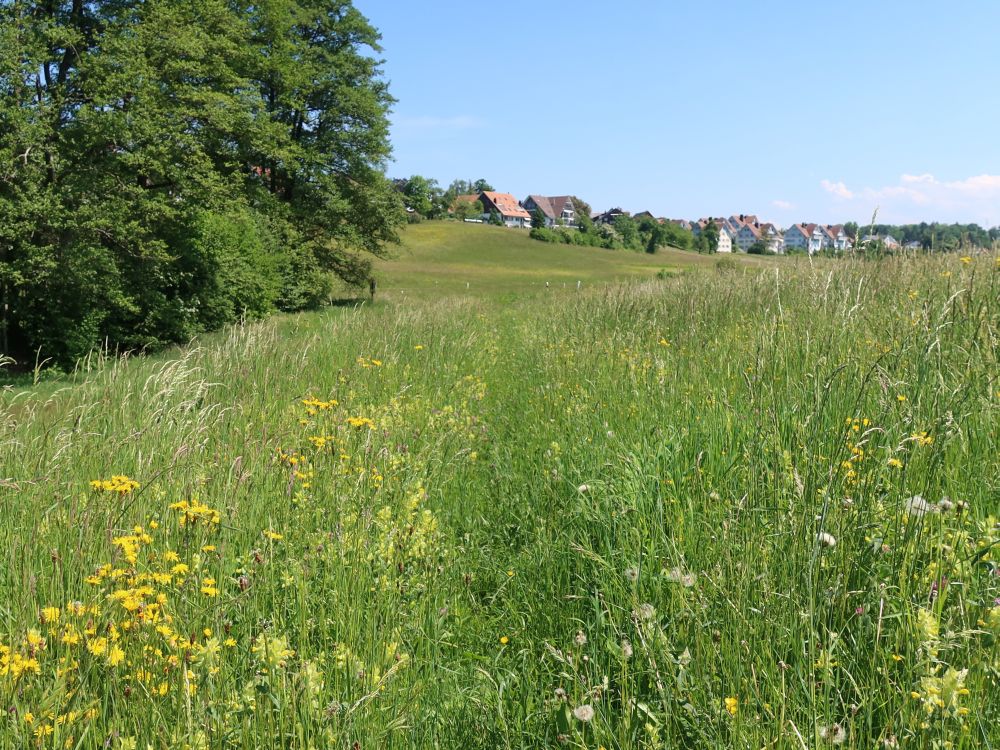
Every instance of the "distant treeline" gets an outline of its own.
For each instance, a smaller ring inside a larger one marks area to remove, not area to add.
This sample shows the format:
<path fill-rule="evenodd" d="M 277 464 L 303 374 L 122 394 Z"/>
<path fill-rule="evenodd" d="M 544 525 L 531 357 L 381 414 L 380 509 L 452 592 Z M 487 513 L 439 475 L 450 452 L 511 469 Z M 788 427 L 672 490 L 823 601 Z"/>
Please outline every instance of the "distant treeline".
<path fill-rule="evenodd" d="M 660 247 L 671 246 L 687 249 L 701 249 L 690 231 L 670 222 L 661 223 L 654 218 L 646 217 L 635 219 L 624 214 L 617 215 L 610 223 L 596 223 L 590 219 L 588 206 L 586 213 L 577 212 L 578 226 L 545 228 L 543 217 L 533 216 L 530 237 L 542 241 L 617 249 L 627 249 L 654 253 Z M 706 246 L 705 251 L 715 250 Z"/>
<path fill-rule="evenodd" d="M 876 225 L 850 223 L 844 224 L 846 233 L 853 238 L 856 234 L 859 240 L 870 234 L 883 238 L 890 236 L 903 245 L 916 242 L 924 249 L 931 250 L 951 251 L 964 248 L 989 247 L 1000 238 L 1000 227 L 985 229 L 977 224 L 944 224 L 935 222 L 927 223 L 899 225 L 877 224 Z"/>
<path fill-rule="evenodd" d="M 404 219 L 402 203 L 383 172 L 390 153 L 387 112 L 392 101 L 380 71 L 378 33 L 348 0 L 265 0 L 251 4 L 221 0 L 98 0 L 0 3 L 0 353 L 35 356 L 65 366 L 105 342 L 113 348 L 140 349 L 178 342 L 244 317 L 259 317 L 276 309 L 299 310 L 328 302 L 338 277 L 356 285 L 368 282 L 371 253 L 380 254 Z"/>

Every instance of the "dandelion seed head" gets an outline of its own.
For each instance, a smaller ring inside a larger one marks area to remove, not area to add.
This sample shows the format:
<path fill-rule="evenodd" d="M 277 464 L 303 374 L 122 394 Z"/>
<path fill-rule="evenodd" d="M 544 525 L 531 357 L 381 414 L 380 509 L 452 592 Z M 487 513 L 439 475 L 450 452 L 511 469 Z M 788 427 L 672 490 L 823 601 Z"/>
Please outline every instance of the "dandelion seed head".
<path fill-rule="evenodd" d="M 904 501 L 904 510 L 909 516 L 917 518 L 934 511 L 934 507 L 919 495 L 915 495 Z"/>
<path fill-rule="evenodd" d="M 577 707 L 572 711 L 575 718 L 582 722 L 589 722 L 594 718 L 595 712 L 593 707 L 588 704 L 584 704 Z"/>
<path fill-rule="evenodd" d="M 646 621 L 652 620 L 655 616 L 656 612 L 655 607 L 651 604 L 647 602 L 642 604 L 634 611 L 637 618 Z"/>
<path fill-rule="evenodd" d="M 816 539 L 817 544 L 821 547 L 831 549 L 835 547 L 837 543 L 836 537 L 826 532 L 818 532 Z"/>
<path fill-rule="evenodd" d="M 638 568 L 631 567 L 626 569 L 624 574 L 626 579 L 630 582 L 633 583 L 637 582 L 639 577 L 639 572 Z"/>
<path fill-rule="evenodd" d="M 819 727 L 819 736 L 822 741 L 828 744 L 835 745 L 843 744 L 847 738 L 847 731 L 845 727 L 839 723 L 835 723 L 829 727 L 825 726 Z"/>

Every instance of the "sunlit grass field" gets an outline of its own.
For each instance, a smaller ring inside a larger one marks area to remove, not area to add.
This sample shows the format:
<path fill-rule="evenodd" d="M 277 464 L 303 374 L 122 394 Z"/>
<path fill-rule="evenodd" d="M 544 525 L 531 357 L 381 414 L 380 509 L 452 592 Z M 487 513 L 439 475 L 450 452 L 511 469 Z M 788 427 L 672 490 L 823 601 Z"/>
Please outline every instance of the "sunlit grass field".
<path fill-rule="evenodd" d="M 135 361 L 96 361 L 74 381 L 0 392 L 0 746 L 60 748 L 821 748 L 986 748 L 1000 744 L 1000 361 L 1000 264 L 992 257 L 745 263 L 726 271 L 702 261 L 675 278 L 654 279 L 665 258 L 630 256 L 651 271 L 623 284 L 556 284 L 558 266 L 537 265 L 532 294 L 476 294 L 493 270 L 447 273 L 446 294 L 429 293 L 431 275 L 416 277 L 423 291 L 402 297 L 405 256 L 385 273 L 376 303 L 248 325 L 174 355 Z"/>
<path fill-rule="evenodd" d="M 391 258 L 375 263 L 380 293 L 400 302 L 415 295 L 423 298 L 452 293 L 469 293 L 475 295 L 524 295 L 547 289 L 576 289 L 578 280 L 582 287 L 614 281 L 650 279 L 661 272 L 673 274 L 696 268 L 713 267 L 724 255 L 706 255 L 664 247 L 654 254 L 547 243 L 530 239 L 528 231 L 467 223 L 432 221 L 405 227 L 400 247 L 392 249 Z M 737 254 L 730 257 L 739 264 L 754 267 L 776 262 L 759 257 Z"/>

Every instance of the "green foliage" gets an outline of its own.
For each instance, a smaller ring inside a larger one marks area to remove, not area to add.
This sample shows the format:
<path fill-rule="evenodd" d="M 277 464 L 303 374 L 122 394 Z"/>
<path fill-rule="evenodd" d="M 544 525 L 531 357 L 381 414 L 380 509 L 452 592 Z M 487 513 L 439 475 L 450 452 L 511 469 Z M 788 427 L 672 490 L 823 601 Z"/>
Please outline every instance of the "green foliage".
<path fill-rule="evenodd" d="M 735 271 L 738 269 L 738 265 L 735 259 L 729 256 L 719 258 L 715 265 L 716 270 L 721 273 L 727 273 Z"/>
<path fill-rule="evenodd" d="M 5 3 L 0 6 L 0 222 L 0 300 L 11 312 L 4 326 L 4 351 L 33 351 L 67 366 L 103 340 L 113 347 L 140 348 L 181 341 L 242 314 L 257 315 L 274 308 L 299 309 L 327 300 L 335 277 L 345 272 L 357 281 L 356 253 L 382 254 L 402 219 L 400 203 L 382 172 L 389 155 L 387 109 L 392 101 L 369 50 L 378 51 L 378 34 L 348 2 L 269 0 L 246 8 L 219 0 Z"/>
<path fill-rule="evenodd" d="M 475 201 L 457 201 L 453 203 L 452 216 L 458 220 L 471 219 L 478 219 L 482 217 L 483 211 L 483 204 L 477 200 Z"/>
<path fill-rule="evenodd" d="M 635 221 L 630 217 L 624 214 L 620 214 L 613 219 L 612 226 L 625 247 L 633 249 L 641 249 L 642 246 L 637 225 Z"/>
<path fill-rule="evenodd" d="M 285 284 L 280 272 L 285 260 L 266 228 L 261 225 L 261 217 L 245 212 L 237 214 L 223 214 L 204 212 L 195 222 L 195 233 L 192 239 L 193 255 L 205 259 L 206 294 L 199 307 L 200 321 L 205 330 L 212 330 L 244 318 L 261 318 L 274 311 L 280 293 Z"/>
<path fill-rule="evenodd" d="M 400 191 L 404 198 L 405 204 L 420 216 L 427 218 L 437 218 L 444 214 L 445 210 L 444 201 L 444 194 L 435 180 L 418 175 L 412 175 L 403 185 Z"/>
<path fill-rule="evenodd" d="M 705 245 L 707 252 L 715 254 L 718 249 L 720 230 L 711 218 L 701 234 L 705 237 Z"/>
<path fill-rule="evenodd" d="M 541 209 L 536 207 L 531 216 L 531 225 L 532 229 L 545 228 L 546 224 L 546 218 Z"/>

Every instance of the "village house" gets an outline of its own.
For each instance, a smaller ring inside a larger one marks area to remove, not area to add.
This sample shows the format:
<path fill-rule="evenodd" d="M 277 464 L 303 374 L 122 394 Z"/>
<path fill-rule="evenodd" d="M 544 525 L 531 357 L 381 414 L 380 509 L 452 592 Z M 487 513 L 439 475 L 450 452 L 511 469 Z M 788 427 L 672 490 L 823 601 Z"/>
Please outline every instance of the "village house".
<path fill-rule="evenodd" d="M 784 245 L 786 250 L 795 249 L 808 251 L 809 255 L 821 251 L 826 235 L 822 226 L 814 223 L 799 223 L 792 226 L 784 232 Z"/>
<path fill-rule="evenodd" d="M 720 253 L 732 253 L 735 246 L 736 231 L 729 221 L 721 217 L 717 218 L 708 217 L 710 218 L 704 218 L 690 224 L 690 230 L 695 237 L 698 238 L 710 222 L 714 223 L 719 231 L 719 240 L 717 250 Z"/>
<path fill-rule="evenodd" d="M 833 249 L 839 251 L 845 251 L 851 247 L 851 241 L 843 226 L 844 225 L 827 225 L 821 228 L 823 235 L 822 249 Z"/>
<path fill-rule="evenodd" d="M 890 249 L 899 248 L 901 243 L 891 235 L 887 235 L 884 237 L 877 235 L 867 235 L 862 238 L 862 244 L 877 244 L 881 243 L 885 247 Z"/>
<path fill-rule="evenodd" d="M 488 219 L 491 215 L 498 214 L 504 226 L 522 228 L 530 225 L 531 215 L 522 207 L 514 196 L 510 194 L 490 191 L 482 191 L 478 197 L 484 208 L 484 219 Z"/>
<path fill-rule="evenodd" d="M 572 196 L 552 196 L 529 195 L 522 204 L 525 210 L 532 214 L 537 210 L 541 211 L 545 219 L 545 227 L 552 227 L 557 225 L 576 226 L 577 222 L 573 203 Z"/>
<path fill-rule="evenodd" d="M 617 206 L 616 208 L 612 208 L 605 212 L 594 214 L 591 218 L 595 224 L 609 225 L 613 223 L 616 218 L 623 215 L 627 217 L 631 215 Z"/>
<path fill-rule="evenodd" d="M 751 246 L 758 242 L 763 242 L 769 251 L 780 254 L 784 251 L 783 239 L 779 231 L 772 223 L 747 222 L 742 224 L 736 234 L 736 244 L 741 252 L 747 252 Z"/>

